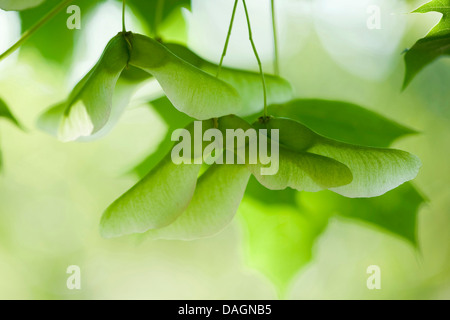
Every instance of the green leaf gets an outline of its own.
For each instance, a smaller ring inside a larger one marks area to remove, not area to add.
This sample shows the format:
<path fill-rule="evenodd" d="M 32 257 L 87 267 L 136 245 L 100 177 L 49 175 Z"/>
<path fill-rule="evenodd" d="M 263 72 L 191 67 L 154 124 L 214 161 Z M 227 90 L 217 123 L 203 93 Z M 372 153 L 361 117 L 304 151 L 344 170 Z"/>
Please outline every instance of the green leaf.
<path fill-rule="evenodd" d="M 103 127 L 95 133 L 88 136 L 81 136 L 75 140 L 80 141 L 90 141 L 101 138 L 110 132 L 117 123 L 128 105 L 132 96 L 137 89 L 140 82 L 144 81 L 148 79 L 148 73 L 145 73 L 146 77 L 142 77 L 140 70 L 133 67 L 131 67 L 124 70 L 117 81 L 113 95 L 110 114 L 109 117 Z M 37 125 L 40 129 L 49 134 L 58 137 L 61 122 L 64 118 L 65 111 L 67 106 L 66 103 L 61 103 L 49 109 L 39 117 Z"/>
<path fill-rule="evenodd" d="M 35 7 L 43 3 L 46 0 L 0 0 L 0 9 L 2 9 L 8 11 L 18 11 L 27 9 Z"/>
<path fill-rule="evenodd" d="M 158 42 L 142 35 L 134 34 L 129 37 L 132 45 L 131 55 L 129 63 L 146 71 L 153 75 L 158 81 L 169 99 L 178 110 L 185 113 L 193 118 L 203 120 L 222 116 L 239 112 L 242 107 L 242 102 L 236 90 L 226 83 L 202 71 L 173 54 L 164 46 Z"/>
<path fill-rule="evenodd" d="M 242 200 L 250 175 L 245 166 L 239 165 L 212 165 L 199 179 L 194 195 L 188 207 L 178 218 L 175 222 L 164 228 L 148 231 L 145 236 L 154 239 L 179 240 L 193 240 L 212 236 L 223 230 L 232 220 L 235 215 Z"/>
<path fill-rule="evenodd" d="M 296 199 L 297 191 L 293 189 L 289 188 L 282 190 L 270 190 L 261 185 L 256 179 L 252 176 L 247 187 L 245 195 L 250 197 L 264 204 L 269 205 L 283 205 L 296 207 L 297 204 Z"/>
<path fill-rule="evenodd" d="M 193 119 L 182 113 L 177 110 L 165 96 L 151 102 L 151 105 L 156 112 L 160 115 L 167 125 L 168 127 L 166 135 L 160 143 L 157 149 L 138 164 L 132 171 L 140 178 L 144 176 L 170 151 L 173 144 L 171 137 L 173 131 L 177 129 L 186 127 Z"/>
<path fill-rule="evenodd" d="M 53 108 L 44 114 L 40 122 L 42 127 L 43 126 L 52 128 L 57 122 L 58 127 L 57 134 L 58 138 L 64 142 L 77 140 L 81 138 L 88 137 L 100 131 L 108 122 L 111 115 L 114 90 L 119 77 L 126 66 L 128 59 L 128 51 L 127 44 L 123 35 L 119 34 L 110 41 L 96 66 L 79 82 L 70 95 L 67 101 Z M 64 114 L 58 123 L 58 115 L 62 113 Z M 47 129 L 51 131 L 55 129 Z"/>
<path fill-rule="evenodd" d="M 197 177 L 200 171 L 201 165 L 189 164 L 176 165 L 172 162 L 170 154 L 143 179 L 111 205 L 105 212 L 102 217 L 100 225 L 101 235 L 106 238 L 110 238 L 137 233 L 143 233 L 151 229 L 161 228 L 170 224 L 185 210 L 190 202 L 196 187 Z"/>
<path fill-rule="evenodd" d="M 11 112 L 6 103 L 0 98 L 0 118 L 4 118 L 8 120 L 18 127 L 18 128 L 22 128 L 21 124 L 18 121 Z"/>
<path fill-rule="evenodd" d="M 68 15 L 64 10 L 48 21 L 21 46 L 28 49 L 39 52 L 43 58 L 58 63 L 66 68 L 68 63 L 71 61 L 74 55 L 74 45 L 78 34 L 77 30 L 71 30 L 66 27 Z M 39 21 L 57 6 L 61 4 L 61 0 L 46 0 L 43 4 L 38 7 L 20 12 L 21 26 L 23 31 L 29 30 Z M 82 19 L 89 16 L 90 12 L 101 0 L 96 1 L 88 0 L 74 0 L 70 5 L 76 5 L 80 7 L 82 11 Z"/>
<path fill-rule="evenodd" d="M 286 104 L 269 106 L 269 114 L 278 117 L 287 117 L 299 122 L 323 136 L 336 140 L 352 144 L 376 147 L 387 147 L 395 140 L 406 135 L 416 133 L 416 132 L 384 117 L 376 113 L 354 104 L 338 101 L 312 99 L 292 100 Z"/>
<path fill-rule="evenodd" d="M 264 106 L 263 94 L 263 90 L 261 82 L 261 75 L 258 73 L 237 69 L 222 67 L 220 73 L 220 78 L 235 88 L 243 100 L 244 109 L 236 114 L 241 116 L 245 116 L 262 111 Z M 267 98 L 268 104 L 284 103 L 291 99 L 293 95 L 292 89 L 289 82 L 279 77 L 266 74 L 265 78 L 267 89 Z M 205 60 L 197 55 L 189 49 L 182 45 L 171 43 L 165 44 L 165 46 L 176 55 L 200 69 L 212 75 L 217 75 L 218 69 L 218 65 Z"/>
<path fill-rule="evenodd" d="M 247 199 L 243 201 L 240 210 L 245 237 L 246 254 L 249 266 L 259 270 L 277 286 L 280 298 L 284 297 L 289 284 L 299 271 L 303 267 L 311 260 L 313 244 L 326 227 L 328 221 L 327 217 L 309 214 L 291 206 L 275 205 L 271 206 Z"/>
<path fill-rule="evenodd" d="M 361 199 L 350 199 L 328 191 L 324 191 L 316 193 L 299 193 L 299 204 L 291 197 L 289 189 L 267 194 L 251 193 L 252 200 L 245 198 L 240 209 L 245 236 L 247 257 L 250 266 L 260 271 L 270 279 L 278 289 L 281 297 L 285 294 L 288 286 L 298 272 L 308 264 L 312 258 L 312 251 L 316 242 L 328 224 L 329 218 L 336 214 L 374 226 L 395 235 L 417 247 L 417 216 L 419 208 L 425 201 L 423 197 L 414 187 L 411 183 L 406 183 L 380 197 Z"/>
<path fill-rule="evenodd" d="M 342 216 L 371 224 L 398 236 L 408 241 L 415 246 L 417 246 L 417 216 L 419 208 L 426 201 L 423 197 L 414 187 L 411 183 L 406 183 L 380 197 L 361 199 L 350 199 L 328 191 L 317 193 L 301 193 L 301 203 L 323 213 L 337 213 Z"/>
<path fill-rule="evenodd" d="M 190 8 L 191 4 L 191 0 L 128 0 L 127 4 L 136 9 L 143 14 L 144 19 L 150 29 L 154 33 L 158 29 L 159 25 L 165 21 L 175 10 L 181 7 Z M 158 5 L 162 5 L 161 10 L 161 16 L 157 18 L 157 14 L 159 10 Z"/>
<path fill-rule="evenodd" d="M 14 116 L 9 109 L 6 103 L 0 98 L 0 119 L 3 118 L 8 120 L 21 129 L 23 128 L 22 126 Z M 3 161 L 1 151 L 0 149 L 0 171 L 2 170 L 3 166 Z"/>
<path fill-rule="evenodd" d="M 443 16 L 439 23 L 429 32 L 427 36 L 417 41 L 411 49 L 407 51 L 405 55 L 406 71 L 403 88 L 406 88 L 417 74 L 426 66 L 434 61 L 441 56 L 450 54 L 450 0 L 434 0 L 413 11 L 419 13 L 438 12 L 443 14 Z"/>
<path fill-rule="evenodd" d="M 381 195 L 416 177 L 421 166 L 420 159 L 406 152 L 393 149 L 365 147 L 338 142 L 318 135 L 298 122 L 289 119 L 275 118 L 264 124 L 267 129 L 280 129 L 280 143 L 292 151 L 300 153 L 305 152 L 332 159 L 349 168 L 353 176 L 351 183 L 341 184 L 345 180 L 336 180 L 337 187 L 328 188 L 335 192 L 348 197 L 373 197 Z M 298 174 L 293 167 L 296 155 L 283 156 L 280 149 L 280 174 L 284 175 L 278 180 L 294 179 L 290 176 L 294 173 Z M 328 169 L 331 176 L 328 181 L 339 178 L 343 179 L 344 175 L 337 175 L 336 171 L 329 169 L 325 167 L 321 175 L 326 175 Z M 314 162 L 298 161 L 298 165 L 310 165 Z M 271 187 L 276 189 L 282 185 L 277 183 L 265 187 Z M 300 190 L 306 190 L 298 185 L 294 186 Z M 288 164 L 284 165 L 285 158 Z M 286 167 L 287 171 L 281 169 Z M 301 184 L 301 180 L 296 182 Z"/>

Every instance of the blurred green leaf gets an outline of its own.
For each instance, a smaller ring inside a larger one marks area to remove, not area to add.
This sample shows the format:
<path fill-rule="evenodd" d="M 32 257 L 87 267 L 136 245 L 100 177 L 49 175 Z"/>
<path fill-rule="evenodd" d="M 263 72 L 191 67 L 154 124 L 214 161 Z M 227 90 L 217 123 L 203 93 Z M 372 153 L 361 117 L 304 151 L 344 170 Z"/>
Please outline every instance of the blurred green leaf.
<path fill-rule="evenodd" d="M 8 107 L 6 103 L 0 98 L 0 119 L 3 118 L 8 120 L 18 127 L 18 128 L 22 129 L 22 127 L 21 125 L 11 112 Z M 2 170 L 3 166 L 3 160 L 1 150 L 0 151 L 0 171 Z"/>
<path fill-rule="evenodd" d="M 41 118 L 40 123 L 41 127 L 45 127 L 47 132 L 53 133 L 56 132 L 59 139 L 63 141 L 73 141 L 81 138 L 88 137 L 100 131 L 108 122 L 111 116 L 114 90 L 119 77 L 127 64 L 128 58 L 128 52 L 127 43 L 121 33 L 110 41 L 96 66 L 79 82 L 70 95 L 67 101 L 47 111 Z M 58 116 L 63 113 L 62 117 Z"/>
<path fill-rule="evenodd" d="M 270 190 L 266 188 L 259 183 L 253 175 L 249 181 L 246 191 L 245 195 L 259 201 L 264 204 L 271 205 L 278 205 L 280 204 L 285 205 L 296 206 L 297 204 L 296 199 L 297 191 L 293 189 L 289 188 L 282 190 Z"/>
<path fill-rule="evenodd" d="M 191 0 L 128 0 L 127 4 L 136 9 L 142 14 L 146 23 L 150 29 L 154 33 L 158 29 L 159 25 L 165 21 L 173 12 L 175 10 L 181 7 L 190 8 L 191 4 Z M 158 17 L 158 13 L 161 13 L 160 17 Z"/>
<path fill-rule="evenodd" d="M 101 219 L 100 230 L 102 236 L 106 238 L 118 237 L 135 233 L 143 233 L 151 229 L 161 228 L 170 224 L 185 210 L 190 202 L 195 190 L 198 176 L 201 165 L 189 164 L 175 165 L 172 161 L 170 154 L 144 178 L 117 200 L 106 210 Z"/>
<path fill-rule="evenodd" d="M 58 14 L 44 25 L 30 38 L 23 45 L 24 48 L 28 48 L 36 50 L 41 53 L 42 57 L 56 63 L 64 64 L 71 60 L 73 56 L 75 40 L 78 34 L 77 30 L 71 30 L 67 28 L 67 20 L 70 16 L 64 11 Z M 42 5 L 31 10 L 27 10 L 20 12 L 22 27 L 23 31 L 29 30 L 32 27 L 54 8 L 61 3 L 61 0 L 47 0 Z M 92 1 L 90 0 L 74 0 L 70 5 L 76 5 L 81 8 L 83 17 L 87 17 L 91 9 L 103 0 Z"/>
<path fill-rule="evenodd" d="M 407 51 L 405 55 L 406 71 L 403 87 L 406 88 L 416 75 L 426 66 L 434 61 L 438 58 L 444 55 L 450 55 L 450 0 L 434 0 L 427 3 L 413 12 L 418 13 L 438 12 L 444 14 L 438 25 L 433 28 L 428 34 L 427 36 L 417 41 L 411 49 Z"/>
<path fill-rule="evenodd" d="M 261 83 L 261 75 L 258 73 L 237 69 L 222 67 L 220 73 L 220 78 L 232 86 L 237 90 L 243 101 L 244 109 L 236 114 L 241 116 L 245 116 L 262 111 L 264 106 L 263 95 L 263 89 Z M 292 89 L 289 82 L 279 77 L 266 74 L 265 78 L 267 89 L 267 98 L 268 104 L 282 103 L 291 99 L 293 95 Z M 176 55 L 200 69 L 215 76 L 218 71 L 218 65 L 212 63 L 201 58 L 189 49 L 182 45 L 171 43 L 165 44 L 165 46 Z"/>
<path fill-rule="evenodd" d="M 173 143 L 171 139 L 172 132 L 177 129 L 186 127 L 193 119 L 183 113 L 179 112 L 165 96 L 151 102 L 151 105 L 156 112 L 160 115 L 167 125 L 168 129 L 166 135 L 160 143 L 157 149 L 142 161 L 131 171 L 138 175 L 137 176 L 141 178 L 147 174 L 171 149 Z"/>
<path fill-rule="evenodd" d="M 22 128 L 21 124 L 18 121 L 11 112 L 6 103 L 0 98 L 0 118 L 4 118 L 8 120 L 14 124 L 19 128 Z"/>
<path fill-rule="evenodd" d="M 0 0 L 0 9 L 2 9 L 8 11 L 18 11 L 27 9 L 32 8 L 38 6 L 44 2 L 46 0 Z"/>
<path fill-rule="evenodd" d="M 167 48 L 156 41 L 143 35 L 134 34 L 130 36 L 132 46 L 131 55 L 129 63 L 146 71 L 153 75 L 158 81 L 168 98 L 178 110 L 185 113 L 191 117 L 196 119 L 203 120 L 235 113 L 242 109 L 242 102 L 236 90 L 226 83 L 202 71 L 170 52 Z"/>
<path fill-rule="evenodd" d="M 250 175 L 247 169 L 242 165 L 212 165 L 199 179 L 194 195 L 188 207 L 178 218 L 175 222 L 164 228 L 148 231 L 145 236 L 154 239 L 183 240 L 193 240 L 211 236 L 216 234 L 226 227 L 232 220 L 235 215 L 242 200 Z"/>
<path fill-rule="evenodd" d="M 419 208 L 426 201 L 423 197 L 414 187 L 411 183 L 406 183 L 380 197 L 361 199 L 350 199 L 328 191 L 317 193 L 302 193 L 300 198 L 302 203 L 324 213 L 337 213 L 342 216 L 361 221 L 374 225 L 390 232 L 408 241 L 415 246 L 417 246 L 417 216 Z"/>
<path fill-rule="evenodd" d="M 278 117 L 288 117 L 299 122 L 323 136 L 336 140 L 352 144 L 375 147 L 387 147 L 395 140 L 406 135 L 416 133 L 416 132 L 382 116 L 357 105 L 345 102 L 338 101 L 311 99 L 298 99 L 279 105 L 273 105 L 269 107 L 269 114 Z"/>
<path fill-rule="evenodd" d="M 291 206 L 275 205 L 270 206 L 247 199 L 242 204 L 239 210 L 246 240 L 245 244 L 248 262 L 250 266 L 260 271 L 277 286 L 279 297 L 283 298 L 290 283 L 298 272 L 303 267 L 311 260 L 314 243 L 327 225 L 328 217 L 323 217 L 318 214 L 314 215 Z"/>

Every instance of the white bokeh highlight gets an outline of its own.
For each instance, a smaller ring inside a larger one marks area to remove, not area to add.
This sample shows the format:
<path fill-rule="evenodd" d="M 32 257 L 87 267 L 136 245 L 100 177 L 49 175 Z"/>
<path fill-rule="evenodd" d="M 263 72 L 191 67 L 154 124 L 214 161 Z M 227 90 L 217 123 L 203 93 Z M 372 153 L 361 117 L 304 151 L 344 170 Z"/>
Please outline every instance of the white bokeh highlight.
<path fill-rule="evenodd" d="M 0 10 L 0 53 L 2 53 L 10 47 L 20 38 L 21 34 L 21 24 L 19 15 L 17 12 L 7 11 Z M 14 65 L 17 60 L 18 55 L 18 51 L 14 53 L 6 59 L 0 61 L 0 71 L 4 71 L 8 67 Z M 3 72 L 0 72 L 0 77 L 7 75 Z"/>
<path fill-rule="evenodd" d="M 316 31 L 324 48 L 337 64 L 347 71 L 361 78 L 372 80 L 382 80 L 389 76 L 395 64 L 401 57 L 402 50 L 398 47 L 405 33 L 408 8 L 403 0 L 316 0 L 312 2 L 314 23 Z M 381 18 L 380 23 L 380 29 L 371 29 L 367 27 L 371 14 L 367 9 L 372 6 L 380 7 Z"/>
<path fill-rule="evenodd" d="M 219 63 L 228 30 L 232 12 L 234 0 L 192 0 L 192 12 L 184 11 L 188 23 L 189 47 L 206 59 L 212 62 Z M 290 50 L 300 50 L 310 33 L 309 12 L 309 2 L 302 0 L 284 0 L 276 2 L 277 24 L 279 38 L 280 52 L 284 52 L 283 48 L 288 44 Z M 254 39 L 258 52 L 263 63 L 271 63 L 274 58 L 273 36 L 270 0 L 247 0 L 248 7 Z M 241 1 L 239 1 L 228 51 L 223 65 L 246 69 L 257 69 L 257 64 L 249 40 L 248 29 L 244 9 Z M 290 29 L 294 24 L 297 31 L 295 41 L 286 37 L 294 31 Z"/>

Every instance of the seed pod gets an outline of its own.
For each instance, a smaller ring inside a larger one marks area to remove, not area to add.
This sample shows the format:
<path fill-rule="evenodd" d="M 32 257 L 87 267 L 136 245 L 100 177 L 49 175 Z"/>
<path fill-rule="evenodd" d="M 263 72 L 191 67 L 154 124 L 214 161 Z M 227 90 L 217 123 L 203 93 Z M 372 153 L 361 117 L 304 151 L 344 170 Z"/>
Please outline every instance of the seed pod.
<path fill-rule="evenodd" d="M 66 101 L 50 109 L 42 115 L 39 121 L 39 126 L 48 132 L 56 134 L 60 140 L 66 142 L 88 137 L 98 132 L 106 125 L 110 118 L 113 106 L 112 103 L 114 91 L 117 82 L 120 75 L 126 66 L 128 59 L 128 45 L 122 33 L 113 38 L 108 44 L 101 58 L 91 71 L 76 85 L 69 97 Z"/>
<path fill-rule="evenodd" d="M 352 183 L 342 184 L 330 188 L 332 191 L 348 197 L 373 197 L 381 195 L 416 177 L 421 166 L 420 160 L 415 156 L 403 151 L 393 149 L 364 147 L 355 145 L 348 144 L 326 138 L 315 133 L 296 121 L 285 119 L 283 120 L 274 118 L 269 120 L 265 126 L 280 129 L 280 143 L 296 152 L 305 151 L 309 154 L 319 155 L 338 162 L 349 168 L 353 178 Z M 283 158 L 280 152 L 280 169 L 282 166 Z M 295 137 L 299 138 L 298 142 Z"/>

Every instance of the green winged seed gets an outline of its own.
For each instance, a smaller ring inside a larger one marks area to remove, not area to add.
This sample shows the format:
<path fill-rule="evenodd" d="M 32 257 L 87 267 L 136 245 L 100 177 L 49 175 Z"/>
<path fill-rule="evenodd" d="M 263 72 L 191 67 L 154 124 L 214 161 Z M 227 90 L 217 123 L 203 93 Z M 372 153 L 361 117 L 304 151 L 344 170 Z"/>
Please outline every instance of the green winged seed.
<path fill-rule="evenodd" d="M 137 34 L 134 34 L 129 37 L 132 45 L 131 55 L 129 63 L 146 71 L 153 75 L 157 80 L 163 89 L 166 95 L 177 109 L 193 118 L 203 120 L 222 116 L 230 114 L 235 114 L 242 109 L 242 101 L 238 93 L 232 86 L 197 68 L 191 64 L 183 60 L 171 52 L 164 46 L 158 42 L 145 36 Z"/>
<path fill-rule="evenodd" d="M 263 89 L 261 85 L 261 76 L 259 73 L 231 68 L 222 67 L 220 71 L 220 79 L 226 82 L 235 88 L 241 97 L 243 101 L 244 108 L 236 114 L 242 116 L 247 116 L 262 111 L 264 106 L 263 95 Z M 266 74 L 265 78 L 267 89 L 267 104 L 273 104 L 288 102 L 293 96 L 292 88 L 287 80 L 275 76 Z M 219 66 L 203 59 L 189 49 L 182 45 L 171 43 L 165 44 L 165 46 L 176 55 L 200 69 L 214 76 L 218 73 Z"/>
<path fill-rule="evenodd" d="M 131 67 L 124 70 L 117 81 L 114 91 L 112 100 L 111 109 L 109 116 L 105 124 L 96 132 L 87 136 L 81 136 L 75 140 L 79 141 L 90 141 L 98 139 L 104 136 L 112 130 L 119 120 L 131 100 L 132 96 L 142 83 L 148 79 L 148 77 L 143 78 L 139 74 L 138 69 Z M 58 137 L 59 128 L 65 112 L 66 107 L 66 103 L 61 103 L 49 109 L 39 117 L 37 125 L 40 129 L 49 134 Z"/>
<path fill-rule="evenodd" d="M 307 149 L 308 153 L 316 154 L 333 159 L 347 166 L 350 170 L 353 176 L 353 181 L 349 184 L 330 189 L 331 190 L 347 197 L 357 198 L 360 197 L 375 197 L 383 194 L 416 177 L 421 166 L 420 160 L 415 156 L 403 151 L 393 149 L 364 147 L 339 142 L 316 135 L 314 144 Z M 276 124 L 281 131 L 288 129 L 289 131 L 285 134 L 280 134 L 283 138 L 290 133 L 297 132 L 291 128 L 297 126 L 299 131 L 309 130 L 301 124 L 295 121 L 288 119 L 277 119 Z M 292 144 L 292 140 L 284 141 L 280 139 L 281 144 L 290 144 L 295 150 L 295 145 Z M 304 142 L 300 142 L 297 151 L 302 151 L 304 146 Z"/>
<path fill-rule="evenodd" d="M 247 161 L 247 167 L 262 185 L 271 190 L 282 190 L 290 187 L 302 191 L 308 191 L 312 192 L 348 184 L 352 181 L 352 175 L 348 167 L 338 161 L 321 156 L 310 154 L 303 152 L 305 143 L 307 140 L 307 146 L 311 145 L 310 139 L 312 135 L 308 129 L 300 130 L 302 131 L 304 142 L 298 137 L 299 129 L 296 127 L 292 128 L 293 138 L 283 135 L 288 130 L 280 130 L 280 135 L 285 138 L 289 138 L 290 143 L 298 142 L 302 150 L 292 151 L 287 148 L 288 142 L 279 146 L 278 172 L 274 175 L 261 175 L 261 169 L 266 166 L 261 163 L 255 164 L 251 164 Z M 247 122 L 236 116 L 231 115 L 219 119 L 219 128 L 225 134 L 227 129 L 241 129 L 246 131 L 252 128 Z M 269 129 L 272 127 L 267 124 L 256 123 L 254 125 L 255 129 Z M 273 118 L 269 123 L 277 123 Z M 272 144 L 269 139 L 268 150 Z M 272 157 L 272 161 L 277 161 L 276 157 Z M 285 129 L 289 129 L 289 125 Z"/>
<path fill-rule="evenodd" d="M 290 150 L 280 146 L 279 153 L 279 171 L 274 175 L 261 175 L 262 164 L 252 165 L 248 165 L 249 169 L 260 183 L 267 188 L 273 190 L 283 190 L 289 187 L 300 191 L 315 192 L 348 184 L 352 181 L 352 174 L 349 168 L 345 165 L 333 159 L 305 152 L 298 152 Z"/>
<path fill-rule="evenodd" d="M 47 131 L 56 132 L 59 139 L 66 142 L 77 140 L 81 138 L 90 136 L 102 129 L 106 124 L 110 118 L 112 106 L 114 90 L 118 79 L 127 64 L 128 58 L 128 48 L 123 34 L 119 34 L 109 42 L 101 58 L 94 68 L 79 82 L 70 95 L 67 101 L 53 108 L 43 115 L 41 120 L 41 124 L 51 127 Z M 63 114 L 58 121 L 58 114 Z M 51 128 L 57 125 L 57 130 Z"/>
<path fill-rule="evenodd" d="M 155 229 L 164 227 L 170 224 L 182 214 L 190 202 L 196 188 L 197 178 L 202 165 L 190 164 L 174 165 L 169 154 L 165 159 L 154 168 L 151 172 L 117 200 L 106 210 L 101 219 L 100 228 L 101 235 L 106 238 L 112 238 L 137 233 L 143 233 L 151 229 Z"/>
<path fill-rule="evenodd" d="M 353 182 L 345 186 L 331 189 L 333 191 L 344 196 L 354 198 L 363 198 L 380 196 L 406 182 L 414 179 L 417 175 L 421 166 L 421 161 L 415 156 L 406 152 L 394 149 L 365 147 L 350 145 L 326 139 L 321 143 L 316 145 L 308 151 L 335 159 L 349 167 L 353 175 Z"/>
<path fill-rule="evenodd" d="M 213 165 L 200 177 L 193 197 L 185 212 L 183 212 L 175 222 L 164 228 L 148 231 L 145 235 L 152 239 L 183 240 L 192 240 L 212 236 L 223 230 L 232 220 L 236 213 L 244 195 L 247 184 L 249 180 L 250 174 L 244 165 Z"/>
<path fill-rule="evenodd" d="M 151 229 L 156 229 L 166 226 L 171 223 L 184 211 L 191 199 L 196 187 L 197 178 L 201 170 L 203 150 L 192 149 L 190 158 L 182 157 L 183 163 L 175 164 L 170 151 L 163 160 L 132 188 L 112 204 L 104 213 L 101 222 L 101 234 L 106 238 L 116 237 L 136 233 L 143 233 Z M 196 136 L 202 137 L 205 131 L 213 127 L 213 120 L 202 121 L 202 132 L 192 123 L 188 125 L 184 131 L 188 132 L 190 136 L 186 138 L 188 145 L 193 146 Z M 172 150 L 176 150 L 175 146 Z"/>
<path fill-rule="evenodd" d="M 39 5 L 45 1 L 46 0 L 0 0 L 0 9 L 2 9 L 6 11 L 16 11 L 23 10 L 35 7 Z"/>

